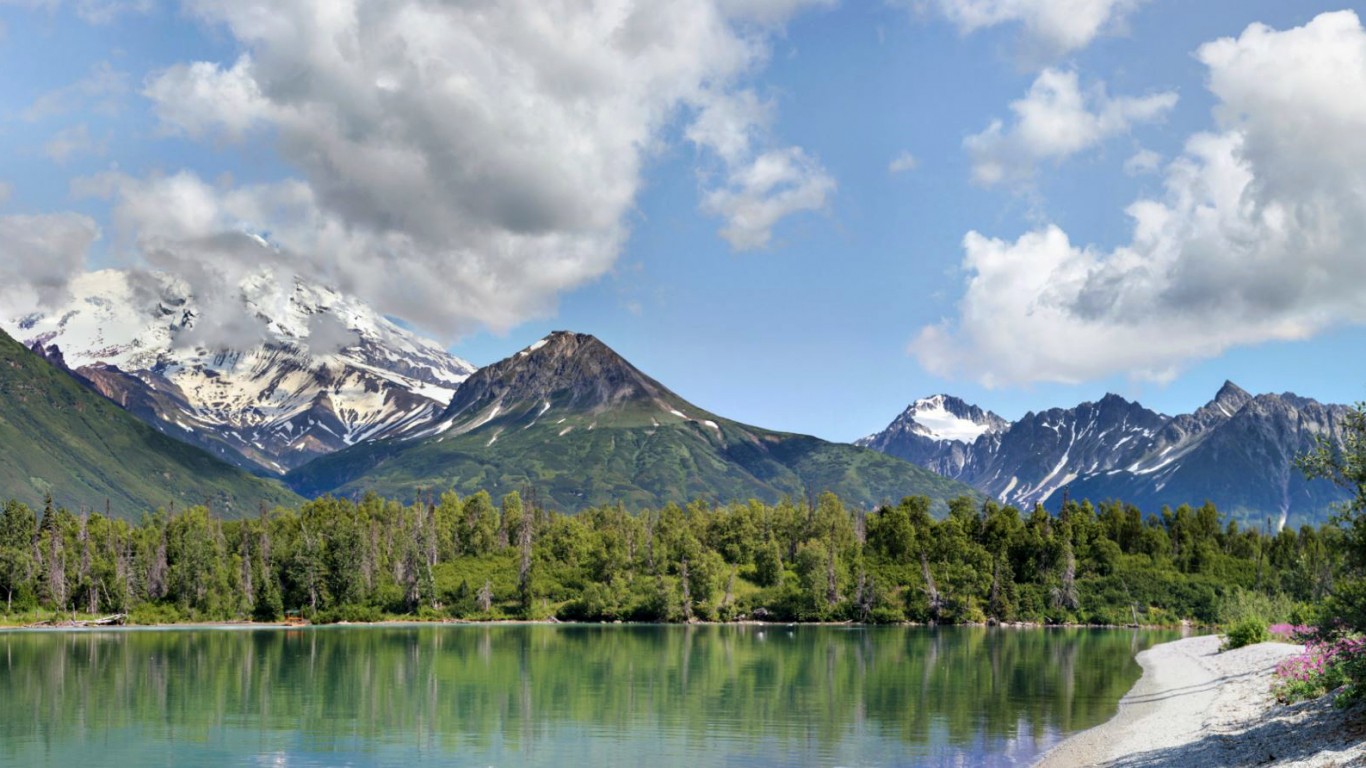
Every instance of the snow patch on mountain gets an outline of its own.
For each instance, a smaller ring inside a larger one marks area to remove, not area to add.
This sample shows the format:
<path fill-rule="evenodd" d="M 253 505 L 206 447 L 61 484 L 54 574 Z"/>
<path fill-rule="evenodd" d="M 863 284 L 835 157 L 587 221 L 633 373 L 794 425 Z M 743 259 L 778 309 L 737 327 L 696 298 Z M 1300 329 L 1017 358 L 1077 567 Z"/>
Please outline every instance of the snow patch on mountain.
<path fill-rule="evenodd" d="M 987 421 L 974 421 L 948 409 L 945 395 L 936 395 L 916 402 L 911 409 L 911 415 L 914 422 L 924 428 L 922 434 L 933 439 L 943 441 L 957 441 L 970 443 L 993 429 L 993 424 Z"/>

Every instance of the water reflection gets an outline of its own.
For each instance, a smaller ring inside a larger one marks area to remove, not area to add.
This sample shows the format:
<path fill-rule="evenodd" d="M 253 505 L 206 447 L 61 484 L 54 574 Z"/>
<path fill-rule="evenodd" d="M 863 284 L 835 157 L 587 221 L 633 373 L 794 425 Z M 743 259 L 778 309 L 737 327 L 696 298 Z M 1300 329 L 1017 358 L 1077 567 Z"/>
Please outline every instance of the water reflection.
<path fill-rule="evenodd" d="M 1132 655 L 1165 635 L 1109 631 L 804 627 L 500 626 L 422 626 L 243 631 L 201 630 L 0 634 L 5 659 L 0 674 L 0 761 L 16 764 L 337 765 L 547 765 L 712 766 L 1009 764 L 1026 759 L 1067 733 L 1103 721 L 1140 672 Z"/>

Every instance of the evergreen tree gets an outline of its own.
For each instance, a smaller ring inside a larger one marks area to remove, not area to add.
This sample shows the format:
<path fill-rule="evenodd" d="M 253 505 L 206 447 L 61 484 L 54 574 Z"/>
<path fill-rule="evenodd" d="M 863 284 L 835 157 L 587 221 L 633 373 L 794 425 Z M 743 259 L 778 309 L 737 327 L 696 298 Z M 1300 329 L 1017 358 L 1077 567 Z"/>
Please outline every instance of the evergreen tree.
<path fill-rule="evenodd" d="M 0 588 L 4 588 L 6 599 L 6 613 L 12 613 L 15 592 L 22 592 L 29 586 L 36 566 L 33 555 L 34 542 L 37 537 L 37 520 L 32 510 L 20 502 L 12 500 L 5 503 L 0 514 Z"/>

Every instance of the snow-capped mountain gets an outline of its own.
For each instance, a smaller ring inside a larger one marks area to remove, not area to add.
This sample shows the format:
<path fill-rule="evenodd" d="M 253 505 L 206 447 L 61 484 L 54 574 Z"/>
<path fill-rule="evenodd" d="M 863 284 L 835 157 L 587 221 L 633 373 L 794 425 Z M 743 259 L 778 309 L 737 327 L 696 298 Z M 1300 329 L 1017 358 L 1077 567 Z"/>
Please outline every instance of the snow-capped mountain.
<path fill-rule="evenodd" d="M 908 460 L 967 483 L 1006 503 L 1027 507 L 1056 500 L 1065 487 L 1074 498 L 1119 499 L 1153 512 L 1165 505 L 1215 503 L 1222 511 L 1256 522 L 1268 517 L 1281 523 L 1321 519 L 1328 506 L 1343 495 L 1326 481 L 1307 482 L 1294 467 L 1294 459 L 1311 448 L 1317 435 L 1339 436 L 1345 409 L 1289 394 L 1253 396 L 1228 381 L 1210 402 L 1193 413 L 1169 417 L 1113 394 L 1097 402 L 1027 414 L 1013 424 L 956 398 L 942 395 L 917 401 L 883 431 L 858 443 Z"/>
<path fill-rule="evenodd" d="M 59 349 L 66 366 L 108 397 L 162 431 L 208 449 L 234 463 L 268 473 L 282 473 L 316 457 L 367 439 L 399 435 L 441 413 L 461 382 L 475 370 L 472 365 L 447 353 L 441 346 L 401 328 L 357 300 L 330 289 L 297 280 L 283 289 L 269 274 L 258 274 L 241 283 L 242 316 L 262 341 L 231 349 L 201 345 L 195 324 L 201 319 L 194 297 L 182 282 L 164 275 L 107 270 L 80 275 L 70 286 L 71 298 L 65 306 L 39 314 L 1 320 L 6 330 L 29 346 Z"/>
<path fill-rule="evenodd" d="M 956 397 L 941 394 L 921 399 L 912 404 L 883 431 L 857 441 L 857 445 L 870 448 L 919 464 L 948 477 L 960 478 L 965 474 L 976 474 L 967 466 L 972 457 L 969 447 L 981 439 L 986 444 L 999 440 L 999 435 L 1009 427 L 1009 423 L 998 415 L 969 404 Z"/>

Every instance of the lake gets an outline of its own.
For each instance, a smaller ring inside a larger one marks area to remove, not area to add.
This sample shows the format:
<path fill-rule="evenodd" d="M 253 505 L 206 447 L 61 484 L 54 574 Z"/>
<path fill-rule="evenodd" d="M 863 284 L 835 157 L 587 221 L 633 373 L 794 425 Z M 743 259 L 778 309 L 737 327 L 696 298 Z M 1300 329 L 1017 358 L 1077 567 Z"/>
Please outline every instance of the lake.
<path fill-rule="evenodd" d="M 0 633 L 0 761 L 6 765 L 253 766 L 689 766 L 804 766 L 1021 765 L 1068 734 L 1105 721 L 1141 672 L 1132 656 L 1176 633 L 1114 630 L 780 626 L 387 625 L 290 629 L 194 629 Z"/>

